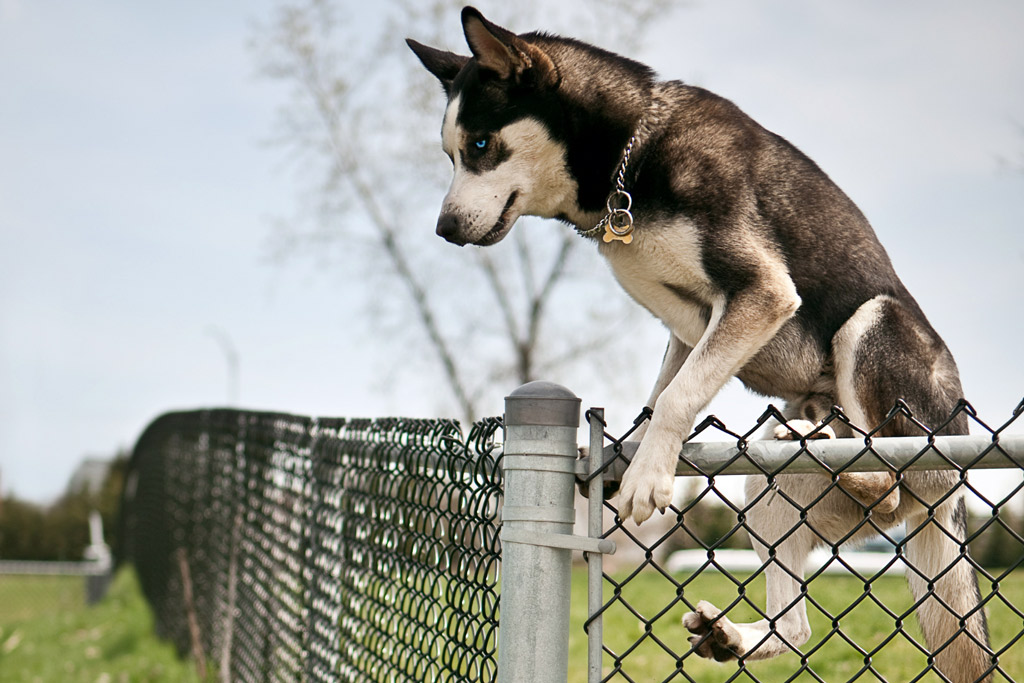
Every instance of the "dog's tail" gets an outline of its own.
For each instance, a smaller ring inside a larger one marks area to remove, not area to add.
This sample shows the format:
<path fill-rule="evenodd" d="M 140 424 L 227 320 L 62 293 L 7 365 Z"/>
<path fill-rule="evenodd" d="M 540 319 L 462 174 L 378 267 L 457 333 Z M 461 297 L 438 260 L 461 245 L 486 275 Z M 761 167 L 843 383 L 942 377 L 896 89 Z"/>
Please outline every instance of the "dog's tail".
<path fill-rule="evenodd" d="M 913 528 L 912 521 L 908 520 L 906 553 L 908 581 L 918 606 L 917 615 L 929 649 L 933 654 L 935 666 L 947 679 L 956 683 L 986 683 L 991 680 L 991 661 L 987 622 L 983 609 L 976 573 L 967 553 L 967 513 L 963 496 L 956 496 L 948 499 L 934 509 L 934 517 Z"/>

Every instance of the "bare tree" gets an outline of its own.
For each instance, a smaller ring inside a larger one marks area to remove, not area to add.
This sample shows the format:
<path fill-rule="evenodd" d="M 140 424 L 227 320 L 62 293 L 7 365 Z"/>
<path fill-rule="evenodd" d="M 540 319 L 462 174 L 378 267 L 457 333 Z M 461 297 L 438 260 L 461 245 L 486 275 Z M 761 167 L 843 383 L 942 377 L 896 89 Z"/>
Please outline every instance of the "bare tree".
<path fill-rule="evenodd" d="M 524 383 L 544 374 L 558 379 L 568 367 L 592 357 L 618 335 L 626 307 L 592 248 L 565 226 L 524 218 L 505 242 L 490 248 L 458 250 L 433 237 L 433 224 L 450 171 L 437 142 L 444 101 L 434 80 L 403 45 L 405 36 L 464 53 L 457 13 L 462 2 L 399 0 L 374 4 L 373 11 L 340 7 L 329 0 L 308 0 L 299 4 L 281 4 L 269 24 L 259 28 L 254 43 L 264 74 L 290 86 L 292 95 L 281 110 L 277 140 L 311 179 L 304 215 L 278 225 L 275 246 L 281 259 L 306 249 L 329 263 L 338 263 L 362 286 L 347 290 L 362 298 L 377 339 L 393 339 L 396 348 L 425 342 L 463 418 L 473 419 L 483 396 L 497 384 Z M 553 7 L 537 2 L 502 3 L 488 10 L 493 19 L 517 29 L 534 26 L 592 39 L 608 49 L 631 52 L 644 27 L 668 5 L 667 0 L 604 0 L 589 2 L 572 0 Z M 413 329 L 421 337 L 412 344 L 396 328 Z"/>

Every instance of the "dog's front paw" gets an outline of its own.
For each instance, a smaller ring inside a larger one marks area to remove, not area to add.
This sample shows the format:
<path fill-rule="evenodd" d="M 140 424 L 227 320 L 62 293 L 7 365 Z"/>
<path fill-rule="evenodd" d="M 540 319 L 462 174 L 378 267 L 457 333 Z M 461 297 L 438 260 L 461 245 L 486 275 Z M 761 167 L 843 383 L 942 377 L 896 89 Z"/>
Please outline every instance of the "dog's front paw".
<path fill-rule="evenodd" d="M 710 603 L 702 600 L 696 605 L 696 611 L 685 614 L 681 623 L 693 634 L 688 639 L 694 650 L 699 656 L 721 662 L 737 659 L 745 654 L 740 633 L 734 624 L 722 614 L 720 610 Z"/>
<path fill-rule="evenodd" d="M 774 428 L 773 435 L 776 440 L 819 439 L 836 439 L 835 431 L 829 426 L 825 425 L 818 429 L 818 425 L 802 419 L 795 419 Z"/>
<path fill-rule="evenodd" d="M 663 473 L 645 468 L 637 468 L 635 463 L 623 476 L 619 492 L 620 496 L 619 515 L 622 519 L 632 518 L 638 524 L 650 518 L 656 508 L 662 512 L 671 504 L 674 492 L 674 473 Z"/>

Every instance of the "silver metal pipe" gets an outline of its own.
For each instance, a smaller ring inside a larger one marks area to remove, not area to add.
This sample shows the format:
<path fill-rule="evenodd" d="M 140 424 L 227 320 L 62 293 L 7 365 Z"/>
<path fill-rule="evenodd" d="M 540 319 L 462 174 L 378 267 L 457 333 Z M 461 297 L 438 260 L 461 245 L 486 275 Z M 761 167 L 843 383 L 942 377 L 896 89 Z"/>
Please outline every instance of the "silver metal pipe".
<path fill-rule="evenodd" d="M 589 553 L 587 557 L 588 569 L 588 617 L 590 621 L 588 632 L 588 683 L 599 683 L 602 679 L 603 638 L 603 620 L 600 614 L 603 604 L 603 553 Z M 588 537 L 597 538 L 603 534 L 603 526 L 604 474 L 601 470 L 603 460 L 604 426 L 604 408 L 590 408 L 590 430 L 589 451 L 593 477 L 589 482 L 588 493 Z"/>
<path fill-rule="evenodd" d="M 994 439 L 990 436 L 890 437 L 871 438 L 867 443 L 861 438 L 809 440 L 804 445 L 797 441 L 755 440 L 747 442 L 744 456 L 737 457 L 740 453 L 735 442 L 696 442 L 683 444 L 676 473 L 680 476 L 733 475 L 771 473 L 821 473 L 831 471 L 865 472 L 893 469 L 903 471 L 959 468 L 964 469 L 994 469 L 1007 468 L 1019 470 L 1024 466 L 1024 434 L 1006 434 Z M 613 480 L 621 478 L 627 464 L 620 459 L 605 471 L 605 476 Z M 636 451 L 637 442 L 622 442 L 622 455 L 629 461 Z M 589 463 L 584 459 L 577 463 L 577 475 L 583 477 L 589 476 Z M 610 456 L 607 452 L 603 455 L 606 462 Z"/>
<path fill-rule="evenodd" d="M 497 679 L 499 683 L 563 683 L 567 680 L 572 550 L 553 544 L 562 536 L 571 537 L 575 518 L 574 499 L 580 400 L 566 388 L 547 382 L 532 382 L 521 387 L 505 398 L 504 487 L 500 613 Z"/>

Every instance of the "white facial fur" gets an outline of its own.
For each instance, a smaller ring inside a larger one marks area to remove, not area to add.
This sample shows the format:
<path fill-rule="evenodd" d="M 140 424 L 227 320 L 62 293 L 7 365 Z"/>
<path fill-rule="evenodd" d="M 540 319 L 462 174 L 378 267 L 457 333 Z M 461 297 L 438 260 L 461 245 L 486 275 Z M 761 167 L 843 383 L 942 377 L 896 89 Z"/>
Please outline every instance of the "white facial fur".
<path fill-rule="evenodd" d="M 567 169 L 565 146 L 551 139 L 545 126 L 536 120 L 527 118 L 513 122 L 493 134 L 492 144 L 501 144 L 508 152 L 508 158 L 492 169 L 479 173 L 469 170 L 462 162 L 461 153 L 471 142 L 458 121 L 460 97 L 456 96 L 447 107 L 442 129 L 442 146 L 454 162 L 454 176 L 442 208 L 442 214 L 453 214 L 460 218 L 460 242 L 475 243 L 487 236 L 486 245 L 496 242 L 506 235 L 519 215 L 531 215 L 549 218 L 564 214 L 571 218 L 580 213 L 576 202 L 577 184 Z M 513 192 L 516 196 L 514 203 L 505 210 Z M 504 221 L 500 230 L 492 235 L 502 218 L 504 212 Z"/>

